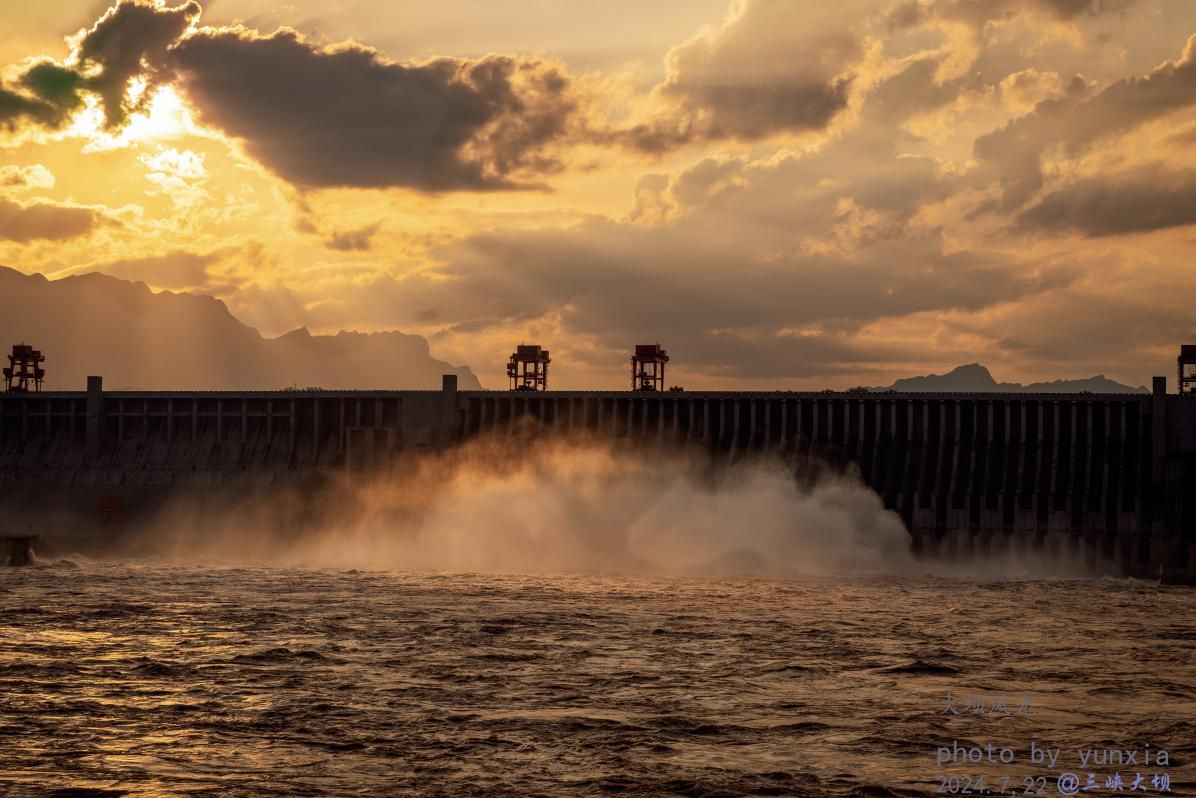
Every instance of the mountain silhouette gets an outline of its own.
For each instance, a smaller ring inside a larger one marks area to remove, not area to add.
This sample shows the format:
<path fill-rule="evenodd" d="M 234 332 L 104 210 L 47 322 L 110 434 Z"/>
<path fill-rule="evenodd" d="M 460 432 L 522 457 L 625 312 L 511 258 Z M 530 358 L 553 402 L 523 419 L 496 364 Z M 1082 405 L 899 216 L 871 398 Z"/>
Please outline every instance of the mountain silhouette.
<path fill-rule="evenodd" d="M 398 332 L 361 333 L 341 331 L 335 335 L 311 335 L 304 327 L 271 340 L 235 318 L 222 301 L 209 296 L 149 290 L 148 286 L 92 272 L 53 280 L 0 266 L 0 294 L 5 300 L 0 319 L 0 356 L 6 355 L 11 345 L 22 342 L 36 346 L 46 355 L 46 390 L 84 390 L 87 375 L 102 375 L 105 390 L 275 390 L 293 386 L 335 389 L 440 389 L 442 374 L 457 374 L 460 389 L 480 389 L 479 381 L 467 366 L 455 366 L 432 358 L 425 338 Z"/>
<path fill-rule="evenodd" d="M 1076 393 L 1088 391 L 1094 393 L 1148 393 L 1147 387 L 1141 386 L 1136 388 L 1119 383 L 1101 375 L 1083 379 L 1059 380 L 1026 384 L 1005 382 L 997 382 L 986 367 L 977 363 L 959 366 L 944 375 L 933 374 L 896 380 L 887 390 L 906 392 L 1048 393 Z"/>

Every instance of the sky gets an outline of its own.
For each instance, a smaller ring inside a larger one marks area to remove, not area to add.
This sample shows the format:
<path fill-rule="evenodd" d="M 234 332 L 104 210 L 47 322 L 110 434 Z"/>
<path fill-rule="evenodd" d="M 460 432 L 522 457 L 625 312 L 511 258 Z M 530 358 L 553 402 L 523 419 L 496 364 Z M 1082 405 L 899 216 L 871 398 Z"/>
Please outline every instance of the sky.
<path fill-rule="evenodd" d="M 316 332 L 397 330 L 426 336 L 437 358 L 469 365 L 490 388 L 503 386 L 506 359 L 518 342 L 552 350 L 551 388 L 623 388 L 633 345 L 659 341 L 672 356 L 668 382 L 689 388 L 802 389 L 874 385 L 981 361 L 1001 380 L 1025 382 L 1103 374 L 1134 386 L 1173 372 L 1179 343 L 1196 341 L 1192 296 L 1196 296 L 1196 4 L 1183 0 L 652 0 L 445 0 L 198 0 L 0 2 L 0 264 L 53 279 L 91 271 L 222 299 L 237 318 L 272 337 L 302 326 Z"/>

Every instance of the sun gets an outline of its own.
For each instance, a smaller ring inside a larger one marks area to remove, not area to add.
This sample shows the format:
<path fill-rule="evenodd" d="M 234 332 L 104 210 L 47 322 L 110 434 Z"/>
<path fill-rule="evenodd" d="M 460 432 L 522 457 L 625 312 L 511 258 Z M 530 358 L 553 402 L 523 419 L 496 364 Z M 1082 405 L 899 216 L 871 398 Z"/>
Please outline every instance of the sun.
<path fill-rule="evenodd" d="M 126 129 L 135 140 L 146 139 L 169 139 L 195 132 L 196 128 L 189 110 L 180 95 L 170 86 L 164 86 L 157 89 L 151 98 L 146 114 L 133 114 Z"/>
<path fill-rule="evenodd" d="M 143 79 L 132 82 L 127 96 L 131 104 L 139 105 L 140 109 L 130 113 L 124 125 L 117 131 L 105 129 L 105 117 L 98 98 L 87 97 L 84 108 L 76 114 L 70 126 L 61 134 L 61 138 L 79 138 L 85 140 L 84 150 L 89 152 L 124 148 L 149 141 L 162 141 L 200 133 L 184 100 L 172 86 L 166 85 L 149 89 Z M 141 102 L 148 91 L 152 92 L 148 103 Z"/>

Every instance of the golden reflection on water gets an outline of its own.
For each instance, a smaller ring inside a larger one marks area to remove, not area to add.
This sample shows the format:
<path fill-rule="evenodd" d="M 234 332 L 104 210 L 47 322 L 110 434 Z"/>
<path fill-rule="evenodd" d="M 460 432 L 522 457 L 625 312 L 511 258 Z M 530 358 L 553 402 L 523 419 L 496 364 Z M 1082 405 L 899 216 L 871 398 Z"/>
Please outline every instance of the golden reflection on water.
<path fill-rule="evenodd" d="M 1124 581 L 985 582 L 884 578 L 777 580 L 445 576 L 346 572 L 90 565 L 78 570 L 41 568 L 0 572 L 0 751 L 0 794 L 39 795 L 51 788 L 122 789 L 135 796 L 205 791 L 220 795 L 367 794 L 577 795 L 591 792 L 860 795 L 860 790 L 936 790 L 935 746 L 957 738 L 1025 747 L 1030 740 L 1072 747 L 1099 740 L 1172 746 L 1172 784 L 1193 785 L 1196 637 L 1189 592 Z M 1037 710 L 1035 717 L 942 716 L 947 690 L 1027 695 Z"/>

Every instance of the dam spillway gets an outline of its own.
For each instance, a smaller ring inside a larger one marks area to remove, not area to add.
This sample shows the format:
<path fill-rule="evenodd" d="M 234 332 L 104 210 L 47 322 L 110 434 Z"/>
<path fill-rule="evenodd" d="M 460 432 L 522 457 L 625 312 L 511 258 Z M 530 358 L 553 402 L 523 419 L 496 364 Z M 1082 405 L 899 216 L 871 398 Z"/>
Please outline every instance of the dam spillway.
<path fill-rule="evenodd" d="M 109 535 L 112 524 L 145 515 L 177 493 L 230 494 L 322 483 L 335 476 L 399 474 L 407 461 L 472 439 L 530 430 L 536 436 L 583 434 L 640 446 L 698 448 L 731 463 L 766 455 L 799 471 L 813 462 L 855 471 L 905 523 L 920 554 L 956 557 L 1003 551 L 1043 551 L 1083 557 L 1109 573 L 1155 578 L 1162 570 L 1191 577 L 1196 565 L 1196 397 L 1166 394 L 1166 378 L 1156 378 L 1152 394 L 1063 394 L 840 392 L 746 392 L 458 391 L 450 374 L 440 391 L 139 392 L 103 390 L 100 378 L 90 378 L 87 391 L 0 394 L 0 509 L 18 530 L 30 525 L 49 538 L 59 526 L 80 537 Z"/>

